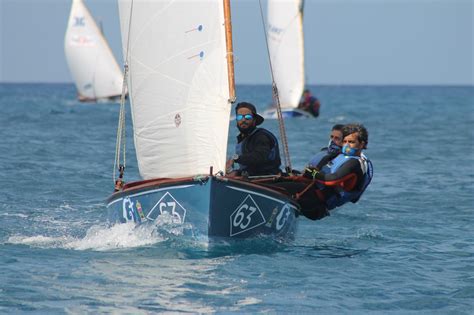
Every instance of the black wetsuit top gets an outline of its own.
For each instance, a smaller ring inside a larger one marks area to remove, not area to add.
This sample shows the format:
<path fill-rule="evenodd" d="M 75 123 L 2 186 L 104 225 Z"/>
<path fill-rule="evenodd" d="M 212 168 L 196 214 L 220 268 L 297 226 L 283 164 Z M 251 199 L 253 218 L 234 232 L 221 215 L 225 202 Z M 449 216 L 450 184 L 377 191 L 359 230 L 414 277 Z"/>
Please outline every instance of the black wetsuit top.
<path fill-rule="evenodd" d="M 249 176 L 268 175 L 275 175 L 281 172 L 280 168 L 281 162 L 279 151 L 278 142 L 276 138 L 268 131 L 262 128 L 257 128 L 256 130 L 248 135 L 240 134 L 237 136 L 237 140 L 241 147 L 239 158 L 234 161 L 241 165 L 241 171 L 246 171 Z"/>

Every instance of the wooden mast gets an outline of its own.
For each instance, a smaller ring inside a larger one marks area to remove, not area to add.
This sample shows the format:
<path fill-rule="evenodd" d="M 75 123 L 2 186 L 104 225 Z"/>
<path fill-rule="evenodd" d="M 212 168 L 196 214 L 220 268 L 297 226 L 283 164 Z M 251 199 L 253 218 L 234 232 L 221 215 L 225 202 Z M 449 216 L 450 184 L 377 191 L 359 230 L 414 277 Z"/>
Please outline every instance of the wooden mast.
<path fill-rule="evenodd" d="M 229 98 L 232 103 L 235 101 L 235 90 L 234 67 L 233 49 L 232 38 L 232 32 L 231 15 L 230 0 L 223 0 L 224 4 L 224 12 L 226 35 L 226 47 L 227 65 L 228 71 L 229 93 Z"/>

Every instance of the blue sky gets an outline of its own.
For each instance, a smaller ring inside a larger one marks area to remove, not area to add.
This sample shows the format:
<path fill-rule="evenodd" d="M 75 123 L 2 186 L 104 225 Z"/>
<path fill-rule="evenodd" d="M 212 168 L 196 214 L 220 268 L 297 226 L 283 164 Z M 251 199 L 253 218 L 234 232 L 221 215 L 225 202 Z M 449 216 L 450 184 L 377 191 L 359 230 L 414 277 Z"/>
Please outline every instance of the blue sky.
<path fill-rule="evenodd" d="M 474 0 L 305 0 L 305 33 L 306 75 L 308 84 L 421 84 L 474 85 L 474 33 L 473 28 Z M 71 2 L 66 0 L 0 0 L 0 82 L 72 82 L 64 56 L 63 43 Z M 270 84 L 270 76 L 259 9 L 258 0 L 231 0 L 234 36 L 234 48 L 236 60 L 236 84 Z M 102 21 L 105 34 L 121 65 L 121 48 L 117 5 L 115 0 L 84 0 L 95 18 Z"/>

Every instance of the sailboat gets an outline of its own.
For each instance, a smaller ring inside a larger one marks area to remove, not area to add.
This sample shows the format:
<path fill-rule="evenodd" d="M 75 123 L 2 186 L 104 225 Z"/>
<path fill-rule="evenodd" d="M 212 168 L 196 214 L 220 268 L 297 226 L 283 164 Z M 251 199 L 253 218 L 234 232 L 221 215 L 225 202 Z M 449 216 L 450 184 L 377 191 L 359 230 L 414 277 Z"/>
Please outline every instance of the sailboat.
<path fill-rule="evenodd" d="M 305 84 L 304 53 L 303 18 L 303 4 L 304 0 L 268 0 L 267 13 L 267 39 L 270 58 L 273 71 L 274 80 L 278 88 L 282 113 L 284 118 L 289 117 L 313 117 L 310 113 L 298 108 L 303 92 Z M 274 107 L 266 110 L 262 115 L 266 118 L 277 118 L 277 111 Z"/>
<path fill-rule="evenodd" d="M 64 43 L 66 59 L 77 90 L 77 96 L 79 101 L 90 102 L 116 100 L 122 94 L 123 78 L 123 74 L 102 32 L 99 28 L 82 0 L 73 0 L 72 4 Z"/>
<path fill-rule="evenodd" d="M 120 176 L 115 178 L 116 190 L 107 200 L 108 215 L 111 222 L 146 224 L 165 222 L 191 230 L 193 235 L 203 236 L 210 240 L 251 238 L 260 236 L 278 239 L 292 238 L 296 229 L 299 206 L 289 195 L 267 184 L 272 178 L 237 178 L 226 176 L 225 167 L 231 105 L 235 100 L 230 0 L 191 1 L 187 0 L 119 0 L 123 51 L 129 95 L 132 116 L 134 143 L 141 180 L 124 184 L 123 175 L 125 167 L 124 158 L 120 158 L 124 152 L 124 103 L 120 114 L 115 166 L 120 170 Z"/>

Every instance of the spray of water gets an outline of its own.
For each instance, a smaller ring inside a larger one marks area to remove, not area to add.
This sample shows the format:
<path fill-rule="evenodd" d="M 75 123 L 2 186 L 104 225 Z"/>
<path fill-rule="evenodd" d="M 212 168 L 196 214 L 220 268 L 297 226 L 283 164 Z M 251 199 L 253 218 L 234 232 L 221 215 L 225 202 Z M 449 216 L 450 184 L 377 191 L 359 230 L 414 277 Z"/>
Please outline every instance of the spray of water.
<path fill-rule="evenodd" d="M 192 227 L 175 224 L 172 217 L 160 216 L 159 220 L 147 224 L 137 225 L 133 223 L 118 224 L 110 226 L 100 225 L 94 225 L 88 228 L 84 237 L 75 237 L 67 235 L 55 236 L 40 235 L 32 236 L 17 235 L 9 237 L 7 242 L 13 244 L 18 244 L 44 248 L 62 248 L 76 250 L 93 250 L 100 251 L 147 246 L 166 241 L 171 237 L 183 235 L 190 231 L 192 236 Z"/>

